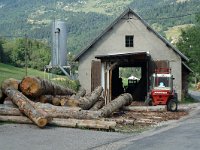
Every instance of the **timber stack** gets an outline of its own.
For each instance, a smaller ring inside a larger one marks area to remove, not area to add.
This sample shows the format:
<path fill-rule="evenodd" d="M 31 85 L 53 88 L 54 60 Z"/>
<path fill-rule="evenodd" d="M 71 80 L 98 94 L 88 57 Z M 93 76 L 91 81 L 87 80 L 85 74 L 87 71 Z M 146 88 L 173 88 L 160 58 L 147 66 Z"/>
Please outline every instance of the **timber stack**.
<path fill-rule="evenodd" d="M 39 127 L 42 128 L 49 124 L 58 126 L 71 127 L 81 127 L 100 129 L 114 129 L 117 121 L 109 119 L 107 118 L 110 116 L 121 108 L 130 104 L 133 100 L 131 95 L 127 93 L 121 95 L 115 99 L 105 106 L 104 107 L 105 101 L 102 96 L 103 88 L 99 86 L 93 91 L 89 94 L 86 94 L 86 90 L 82 88 L 77 92 L 69 88 L 58 85 L 47 80 L 42 79 L 38 77 L 27 76 L 20 81 L 12 78 L 6 80 L 2 83 L 0 91 L 0 121 L 9 121 L 19 123 L 35 124 Z"/>

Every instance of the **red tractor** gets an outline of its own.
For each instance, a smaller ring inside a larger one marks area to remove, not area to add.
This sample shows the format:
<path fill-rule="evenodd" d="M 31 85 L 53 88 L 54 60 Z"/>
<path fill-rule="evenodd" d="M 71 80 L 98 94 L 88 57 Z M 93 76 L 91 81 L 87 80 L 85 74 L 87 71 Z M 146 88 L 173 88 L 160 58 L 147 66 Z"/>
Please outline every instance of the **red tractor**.
<path fill-rule="evenodd" d="M 167 110 L 170 111 L 177 111 L 178 103 L 178 101 L 177 94 L 173 88 L 173 81 L 174 79 L 172 74 L 171 73 L 171 69 L 169 68 L 158 68 L 160 69 L 156 69 L 154 74 L 152 76 L 150 81 L 151 85 L 150 86 L 150 90 L 147 97 L 146 102 L 147 103 L 150 105 L 155 105 L 153 106 L 160 105 L 167 105 Z"/>

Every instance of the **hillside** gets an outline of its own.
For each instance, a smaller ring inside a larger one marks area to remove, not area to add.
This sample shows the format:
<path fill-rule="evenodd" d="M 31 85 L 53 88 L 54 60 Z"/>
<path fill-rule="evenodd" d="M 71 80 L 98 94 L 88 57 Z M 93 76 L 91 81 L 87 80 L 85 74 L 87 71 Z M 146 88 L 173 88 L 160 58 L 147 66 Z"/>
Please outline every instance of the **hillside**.
<path fill-rule="evenodd" d="M 194 20 L 195 13 L 199 11 L 200 5 L 200 0 L 131 0 L 101 0 L 96 1 L 90 0 L 62 0 L 58 1 L 54 0 L 39 0 L 35 1 L 21 0 L 0 0 L 0 16 L 1 20 L 0 25 L 0 36 L 12 36 L 18 37 L 27 34 L 29 38 L 45 39 L 51 42 L 51 27 L 50 27 L 52 20 L 57 19 L 66 21 L 68 29 L 68 48 L 70 52 L 76 53 L 81 50 L 82 47 L 92 39 L 98 35 L 108 24 L 126 8 L 130 7 L 136 11 L 140 15 L 158 31 L 164 35 L 164 31 L 171 27 L 178 25 L 188 24 L 192 24 Z M 173 16 L 180 16 L 178 18 Z M 194 14 L 192 15 L 186 15 L 188 14 Z"/>
<path fill-rule="evenodd" d="M 47 79 L 49 79 L 53 82 L 57 84 L 71 88 L 75 90 L 77 90 L 78 86 L 78 82 L 77 84 L 76 81 L 69 80 L 66 76 L 62 76 L 53 74 L 44 73 L 43 71 L 39 71 L 34 69 L 28 68 L 27 71 L 27 75 L 30 76 L 35 76 Z M 26 76 L 26 73 L 25 68 L 20 68 L 5 64 L 1 63 L 0 64 L 0 85 L 5 80 L 9 78 L 12 78 L 20 80 L 25 76 Z"/>

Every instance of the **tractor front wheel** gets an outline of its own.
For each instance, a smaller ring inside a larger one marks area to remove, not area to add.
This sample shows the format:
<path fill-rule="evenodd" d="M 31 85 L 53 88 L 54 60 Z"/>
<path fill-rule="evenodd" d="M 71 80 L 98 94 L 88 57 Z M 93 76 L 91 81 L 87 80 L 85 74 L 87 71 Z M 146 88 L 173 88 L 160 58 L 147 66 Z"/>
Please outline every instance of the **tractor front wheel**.
<path fill-rule="evenodd" d="M 167 106 L 167 110 L 170 111 L 174 112 L 177 111 L 178 107 L 178 103 L 177 100 L 172 99 L 168 101 Z"/>

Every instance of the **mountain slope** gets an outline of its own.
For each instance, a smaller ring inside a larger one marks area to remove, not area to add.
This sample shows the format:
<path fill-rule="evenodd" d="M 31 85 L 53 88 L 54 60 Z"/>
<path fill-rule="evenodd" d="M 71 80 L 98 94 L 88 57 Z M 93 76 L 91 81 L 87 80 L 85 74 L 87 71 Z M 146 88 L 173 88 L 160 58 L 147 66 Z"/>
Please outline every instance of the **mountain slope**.
<path fill-rule="evenodd" d="M 26 33 L 30 38 L 47 39 L 50 43 L 51 35 L 51 23 L 54 19 L 58 19 L 63 20 L 67 23 L 68 39 L 68 48 L 70 52 L 76 53 L 81 50 L 82 47 L 92 39 L 98 35 L 108 24 L 126 8 L 130 7 L 136 11 L 140 15 L 156 29 L 160 29 L 158 31 L 164 34 L 163 30 L 164 31 L 168 29 L 168 27 L 185 24 L 191 24 L 194 22 L 194 13 L 199 11 L 200 5 L 200 0 L 131 0 L 99 0 L 95 1 L 91 0 L 40 0 L 35 1 L 21 0 L 0 0 L 0 16 L 1 20 L 0 25 L 0 36 L 24 36 Z M 173 16 L 185 16 L 178 18 Z M 190 13 L 192 15 L 186 15 Z"/>

